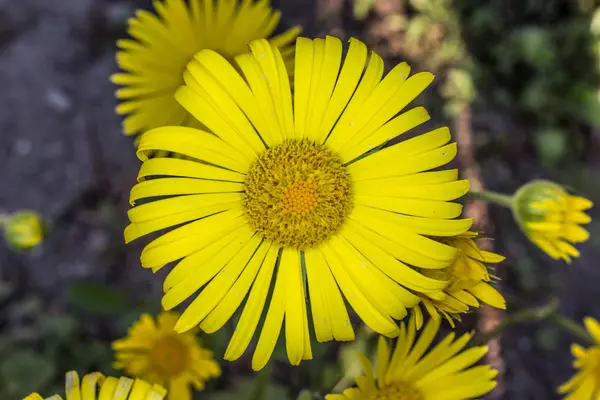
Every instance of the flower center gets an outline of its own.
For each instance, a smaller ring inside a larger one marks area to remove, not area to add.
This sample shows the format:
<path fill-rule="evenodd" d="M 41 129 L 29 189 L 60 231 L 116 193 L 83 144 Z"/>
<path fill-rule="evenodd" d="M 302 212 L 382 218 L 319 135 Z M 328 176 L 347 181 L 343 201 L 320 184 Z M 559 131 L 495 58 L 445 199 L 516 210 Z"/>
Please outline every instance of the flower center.
<path fill-rule="evenodd" d="M 174 334 L 165 336 L 157 340 L 150 352 L 150 358 L 152 366 L 162 377 L 170 377 L 177 376 L 186 369 L 189 361 L 186 347 Z"/>
<path fill-rule="evenodd" d="M 402 382 L 394 382 L 393 384 L 382 387 L 377 394 L 374 400 L 423 400 L 424 398 L 421 392 L 408 383 Z"/>
<path fill-rule="evenodd" d="M 263 152 L 250 167 L 246 177 L 243 203 L 252 226 L 266 238 L 282 246 L 288 246 L 300 249 L 314 246 L 326 240 L 338 230 L 351 208 L 351 186 L 349 177 L 342 163 L 337 156 L 322 146 L 307 140 L 293 140 L 288 140 Z"/>

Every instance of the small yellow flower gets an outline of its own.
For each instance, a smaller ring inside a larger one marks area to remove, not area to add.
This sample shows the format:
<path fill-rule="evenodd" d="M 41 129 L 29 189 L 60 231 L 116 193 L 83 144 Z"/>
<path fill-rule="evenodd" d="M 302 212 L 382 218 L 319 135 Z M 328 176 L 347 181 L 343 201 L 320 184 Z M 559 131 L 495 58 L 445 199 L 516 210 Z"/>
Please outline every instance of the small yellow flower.
<path fill-rule="evenodd" d="M 179 317 L 177 313 L 167 312 L 160 313 L 156 321 L 149 315 L 145 314 L 129 328 L 128 336 L 113 343 L 113 348 L 116 353 L 115 369 L 124 369 L 126 373 L 169 388 L 169 398 L 175 400 L 188 400 L 192 398 L 190 384 L 197 390 L 202 390 L 208 380 L 220 376 L 221 372 L 219 365 L 214 361 L 212 352 L 202 347 L 199 340 L 194 331 L 189 331 L 183 334 L 177 334 L 173 329 Z"/>
<path fill-rule="evenodd" d="M 432 293 L 428 295 L 420 295 L 421 303 L 434 319 L 439 319 L 441 314 L 454 326 L 453 319 L 460 319 L 460 314 L 468 312 L 471 307 L 480 307 L 480 301 L 494 307 L 504 309 L 506 308 L 505 299 L 490 283 L 492 281 L 486 264 L 494 264 L 503 261 L 505 257 L 491 252 L 481 250 L 476 242 L 478 232 L 468 232 L 457 236 L 437 239 L 442 242 L 458 249 L 457 257 L 452 265 L 443 269 L 421 269 L 421 273 L 432 278 L 450 282 L 442 293 Z M 420 329 L 423 320 L 421 308 L 418 304 L 413 310 L 415 314 L 417 323 L 417 329 Z"/>
<path fill-rule="evenodd" d="M 40 215 L 34 211 L 22 210 L 14 213 L 4 218 L 0 219 L 0 224 L 4 229 L 4 235 L 7 242 L 11 247 L 17 250 L 28 250 L 39 244 L 44 239 L 44 224 Z"/>
<path fill-rule="evenodd" d="M 571 351 L 575 359 L 573 365 L 578 371 L 570 380 L 559 387 L 559 393 L 566 394 L 565 400 L 589 400 L 598 399 L 600 395 L 600 323 L 592 317 L 584 317 L 584 324 L 588 332 L 595 343 L 592 347 L 586 349 L 577 344 L 572 344 Z"/>
<path fill-rule="evenodd" d="M 78 375 L 76 371 L 71 371 L 66 374 L 65 391 L 67 400 L 163 400 L 168 392 L 162 387 L 158 385 L 152 385 L 144 380 L 136 379 L 135 380 L 125 377 L 105 377 L 99 372 L 92 373 L 84 376 L 81 383 Z M 22 400 L 44 400 L 38 393 L 33 393 Z M 46 398 L 45 400 L 62 400 L 62 396 L 56 395 Z"/>
<path fill-rule="evenodd" d="M 416 321 L 413 316 L 407 325 L 401 323 L 401 330 L 393 354 L 385 337 L 380 337 L 375 371 L 371 362 L 363 354 L 359 354 L 366 375 L 357 377 L 357 387 L 345 390 L 343 394 L 328 394 L 325 400 L 463 400 L 476 398 L 490 392 L 496 385 L 494 379 L 497 373 L 488 365 L 472 366 L 487 353 L 487 346 L 475 347 L 462 351 L 472 336 L 466 333 L 454 342 L 454 333 L 447 336 L 435 346 L 429 349 L 439 329 L 440 320 L 430 319 L 416 339 Z"/>
<path fill-rule="evenodd" d="M 271 8 L 269 0 L 154 0 L 157 15 L 144 10 L 138 10 L 135 16 L 128 21 L 128 32 L 132 39 L 123 39 L 118 41 L 117 63 L 123 71 L 112 76 L 110 80 L 123 87 L 116 91 L 116 97 L 123 102 L 116 108 L 117 114 L 128 114 L 123 123 L 124 134 L 130 135 L 161 126 L 170 125 L 199 126 L 196 120 L 172 98 L 175 92 L 183 83 L 183 72 L 196 53 L 204 49 L 210 49 L 229 59 L 248 51 L 247 46 L 251 40 L 270 37 L 280 21 L 281 13 Z M 296 27 L 270 39 L 270 43 L 281 48 L 287 68 L 292 68 L 293 48 L 291 44 L 301 30 Z"/>
<path fill-rule="evenodd" d="M 579 225 L 588 223 L 592 220 L 584 211 L 592 207 L 593 203 L 585 198 L 568 194 L 561 186 L 552 182 L 538 180 L 525 185 L 518 190 L 514 197 L 513 211 L 516 219 L 530 240 L 554 259 L 562 259 L 570 263 L 572 257 L 577 257 L 581 254 L 572 244 L 586 241 L 589 237 L 589 233 Z"/>

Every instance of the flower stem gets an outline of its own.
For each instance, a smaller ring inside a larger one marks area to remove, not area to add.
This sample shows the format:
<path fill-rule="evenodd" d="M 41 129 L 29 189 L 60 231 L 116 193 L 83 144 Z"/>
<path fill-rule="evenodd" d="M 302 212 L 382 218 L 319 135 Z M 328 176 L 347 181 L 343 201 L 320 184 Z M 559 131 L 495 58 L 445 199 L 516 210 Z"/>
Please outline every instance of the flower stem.
<path fill-rule="evenodd" d="M 558 300 L 552 298 L 549 303 L 543 306 L 521 310 L 505 316 L 501 323 L 494 329 L 488 332 L 481 333 L 473 340 L 477 345 L 481 345 L 500 335 L 507 328 L 518 323 L 531 320 L 542 320 L 548 318 L 558 308 Z"/>
<path fill-rule="evenodd" d="M 514 207 L 513 206 L 513 197 L 509 195 L 502 194 L 489 191 L 484 191 L 470 190 L 467 194 L 474 198 L 483 200 L 487 202 L 493 203 L 510 208 Z"/>
<path fill-rule="evenodd" d="M 516 312 L 506 316 L 500 324 L 493 330 L 489 332 L 479 334 L 474 341 L 477 345 L 482 345 L 501 334 L 506 329 L 511 326 L 521 322 L 534 320 L 538 321 L 543 320 L 549 320 L 580 339 L 588 343 L 593 343 L 593 339 L 582 326 L 571 320 L 556 312 L 558 305 L 558 300 L 554 298 L 547 304 L 540 307 L 527 309 Z"/>
<path fill-rule="evenodd" d="M 588 343 L 594 343 L 593 339 L 583 327 L 575 322 L 559 314 L 552 313 L 548 318 L 550 320 L 561 327 L 565 330 L 582 340 Z"/>
<path fill-rule="evenodd" d="M 267 389 L 269 385 L 271 370 L 271 363 L 267 363 L 263 369 L 259 373 L 258 371 L 256 382 L 254 387 L 249 398 L 249 399 L 254 400 L 266 400 Z"/>

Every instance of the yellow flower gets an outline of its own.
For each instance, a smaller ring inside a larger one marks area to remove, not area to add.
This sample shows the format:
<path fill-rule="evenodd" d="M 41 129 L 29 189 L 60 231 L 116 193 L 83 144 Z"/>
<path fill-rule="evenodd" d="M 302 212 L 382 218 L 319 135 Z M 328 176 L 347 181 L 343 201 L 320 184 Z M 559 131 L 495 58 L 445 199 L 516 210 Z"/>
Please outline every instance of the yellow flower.
<path fill-rule="evenodd" d="M 17 250 L 29 250 L 39 244 L 44 239 L 44 224 L 42 218 L 37 212 L 33 211 L 22 210 L 0 219 L 0 225 L 4 230 L 4 236 L 8 244 L 13 248 Z"/>
<path fill-rule="evenodd" d="M 465 334 L 455 341 L 453 332 L 428 351 L 440 325 L 440 320 L 430 319 L 417 338 L 415 319 L 411 318 L 407 326 L 403 323 L 394 351 L 390 358 L 391 350 L 385 338 L 380 336 L 375 371 L 372 364 L 363 354 L 359 355 L 366 375 L 356 378 L 358 387 L 345 390 L 343 394 L 328 394 L 326 400 L 385 400 L 389 399 L 406 400 L 463 400 L 476 398 L 490 392 L 496 385 L 494 379 L 497 373 L 488 365 L 472 366 L 487 353 L 487 346 L 474 347 L 463 351 L 472 335 Z"/>
<path fill-rule="evenodd" d="M 519 189 L 515 195 L 513 209 L 515 217 L 530 240 L 554 259 L 562 259 L 570 263 L 572 257 L 577 257 L 581 254 L 572 244 L 586 241 L 589 237 L 589 233 L 579 225 L 589 223 L 592 219 L 582 211 L 592 208 L 593 203 L 587 199 L 577 196 L 569 195 L 561 186 L 549 181 L 533 181 Z"/>
<path fill-rule="evenodd" d="M 434 319 L 439 319 L 441 314 L 454 326 L 453 319 L 460 319 L 459 314 L 468 312 L 471 307 L 480 307 L 480 301 L 497 308 L 506 309 L 504 297 L 490 284 L 491 278 L 486 263 L 500 263 L 505 257 L 494 253 L 481 250 L 475 240 L 479 234 L 475 232 L 469 232 L 457 236 L 445 238 L 439 238 L 440 241 L 458 249 L 457 257 L 452 265 L 443 269 L 421 269 L 423 274 L 432 278 L 449 281 L 449 285 L 444 289 L 443 293 L 424 294 L 420 296 L 422 301 L 421 303 Z M 420 305 L 412 309 L 415 314 L 417 323 L 417 330 L 421 327 L 423 319 Z"/>
<path fill-rule="evenodd" d="M 154 6 L 158 15 L 139 9 L 134 17 L 129 20 L 128 32 L 132 39 L 118 40 L 117 63 L 123 71 L 110 77 L 113 82 L 124 87 L 116 91 L 117 98 L 123 100 L 116 110 L 120 114 L 128 114 L 123 123 L 124 134 L 130 135 L 152 128 L 168 125 L 186 125 L 197 126 L 197 122 L 172 98 L 178 87 L 183 84 L 183 71 L 196 53 L 203 49 L 211 49 L 229 59 L 247 51 L 247 45 L 251 40 L 269 37 L 277 27 L 281 14 L 270 7 L 270 0 L 188 0 L 154 0 Z M 270 39 L 270 43 L 281 48 L 289 68 L 293 58 L 293 48 L 290 44 L 300 32 L 300 28 L 296 27 Z"/>
<path fill-rule="evenodd" d="M 447 237 L 467 232 L 473 220 L 457 219 L 463 208 L 453 201 L 468 192 L 469 181 L 459 179 L 456 169 L 430 171 L 451 162 L 458 151 L 446 126 L 375 152 L 370 151 L 430 119 L 423 106 L 396 115 L 430 84 L 434 76 L 424 71 L 409 77 L 410 67 L 403 62 L 383 78 L 384 61 L 361 42 L 353 38 L 342 66 L 342 43 L 338 38 L 314 39 L 299 38 L 296 45 L 294 96 L 280 51 L 264 39 L 250 43 L 251 53 L 235 57 L 235 67 L 215 51 L 201 51 L 185 72 L 186 85 L 178 90 L 176 100 L 213 133 L 184 127 L 163 127 L 142 134 L 137 155 L 144 162 L 138 176 L 140 182 L 131 189 L 130 202 L 139 204 L 128 212 L 131 223 L 124 232 L 127 242 L 156 231 L 180 225 L 149 243 L 141 253 L 142 266 L 155 270 L 180 259 L 165 279 L 162 306 L 170 310 L 198 292 L 174 328 L 181 333 L 197 325 L 208 334 L 219 330 L 249 295 L 225 356 L 228 361 L 239 358 L 251 342 L 273 281 L 272 297 L 253 358 L 253 369 L 261 369 L 269 359 L 284 323 L 288 358 L 294 366 L 311 357 L 306 298 L 310 298 L 313 324 L 318 342 L 355 339 L 344 298 L 371 329 L 392 338 L 400 332 L 394 319 L 402 319 L 419 300 L 417 293 L 439 293 L 449 282 L 428 278 L 414 268 L 446 269 L 456 259 L 457 249 L 426 236 Z M 161 150 L 181 154 L 191 159 L 148 159 L 147 153 Z"/>
<path fill-rule="evenodd" d="M 198 338 L 193 331 L 177 334 L 173 329 L 179 317 L 177 313 L 165 312 L 159 314 L 156 321 L 149 315 L 145 314 L 130 327 L 127 337 L 113 342 L 113 348 L 116 353 L 115 369 L 124 369 L 126 373 L 169 388 L 169 398 L 175 400 L 190 400 L 192 396 L 190 385 L 197 390 L 202 390 L 205 386 L 205 382 L 220 375 L 221 371 L 218 362 L 214 361 L 212 352 L 202 347 Z"/>
<path fill-rule="evenodd" d="M 596 345 L 586 349 L 577 344 L 572 344 L 571 351 L 575 359 L 572 366 L 580 371 L 570 379 L 570 380 L 559 387 L 559 393 L 568 394 L 564 399 L 571 400 L 590 400 L 597 399 L 600 394 L 600 323 L 592 317 L 584 317 L 584 323 L 586 328 Z"/>
<path fill-rule="evenodd" d="M 67 400 L 162 400 L 166 396 L 167 392 L 164 388 L 158 385 L 152 385 L 145 381 L 138 379 L 134 380 L 126 377 L 105 377 L 99 372 L 92 373 L 84 376 L 81 385 L 77 372 L 71 371 L 66 374 L 65 392 Z M 33 393 L 23 400 L 44 400 L 39 394 Z M 63 400 L 60 395 L 49 396 L 46 400 Z"/>

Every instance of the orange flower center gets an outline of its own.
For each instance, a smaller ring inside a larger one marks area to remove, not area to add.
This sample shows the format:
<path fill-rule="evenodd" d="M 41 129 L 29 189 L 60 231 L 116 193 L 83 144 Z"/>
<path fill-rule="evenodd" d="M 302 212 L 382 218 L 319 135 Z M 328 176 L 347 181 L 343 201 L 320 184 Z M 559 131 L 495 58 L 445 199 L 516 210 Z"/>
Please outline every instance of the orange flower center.
<path fill-rule="evenodd" d="M 318 201 L 317 193 L 315 184 L 312 181 L 299 180 L 295 181 L 286 188 L 283 193 L 283 212 L 287 214 L 291 214 L 304 216 L 312 210 Z"/>
<path fill-rule="evenodd" d="M 189 361 L 187 349 L 184 343 L 182 343 L 174 334 L 165 336 L 157 340 L 150 352 L 150 359 L 153 367 L 162 377 L 170 377 L 177 376 L 187 368 Z"/>

